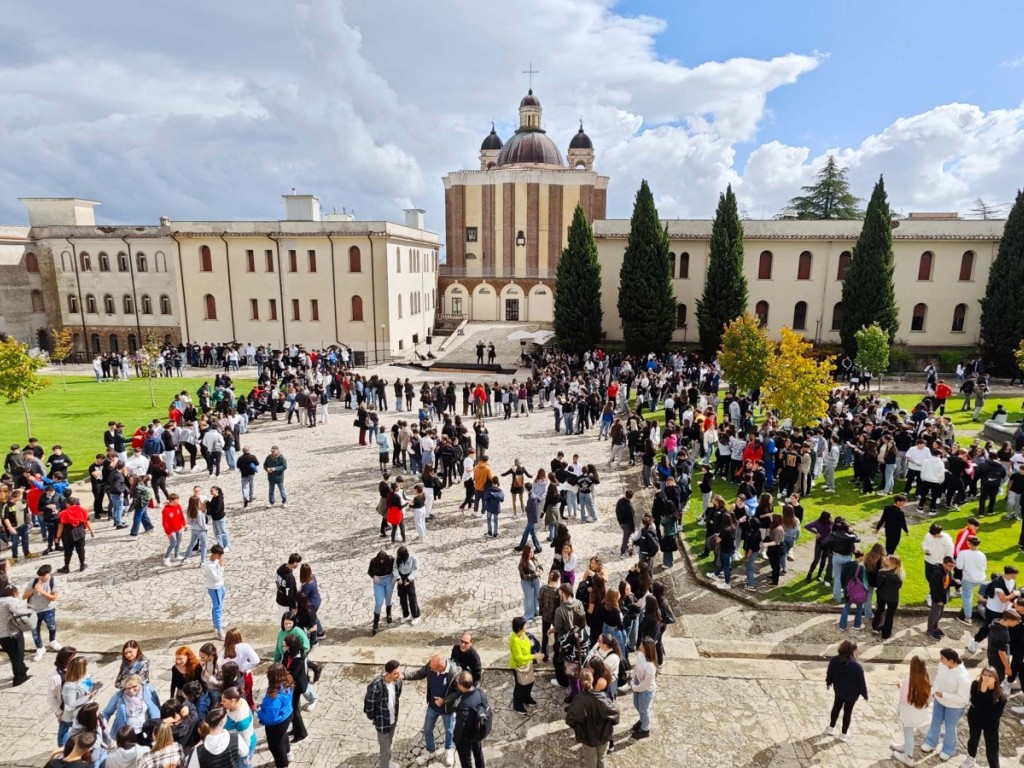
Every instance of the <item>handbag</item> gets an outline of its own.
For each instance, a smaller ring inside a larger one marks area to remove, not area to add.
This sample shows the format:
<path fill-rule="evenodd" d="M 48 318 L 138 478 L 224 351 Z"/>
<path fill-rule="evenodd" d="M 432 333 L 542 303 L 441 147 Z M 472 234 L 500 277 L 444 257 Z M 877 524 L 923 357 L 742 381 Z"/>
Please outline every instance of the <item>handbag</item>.
<path fill-rule="evenodd" d="M 862 567 L 859 563 L 846 587 L 847 598 L 850 602 L 861 605 L 867 602 L 867 589 L 860 580 L 859 575 Z"/>
<path fill-rule="evenodd" d="M 23 632 L 31 631 L 33 628 L 33 623 L 34 611 L 23 602 L 20 602 L 9 605 L 10 615 L 8 630 L 11 635 L 17 635 Z"/>
<path fill-rule="evenodd" d="M 580 663 L 573 661 L 566 661 L 563 666 L 566 676 L 571 679 L 576 679 L 579 677 L 580 669 Z"/>
<path fill-rule="evenodd" d="M 517 668 L 514 670 L 517 684 L 524 686 L 532 685 L 536 680 L 536 671 L 532 662 L 521 668 Z"/>

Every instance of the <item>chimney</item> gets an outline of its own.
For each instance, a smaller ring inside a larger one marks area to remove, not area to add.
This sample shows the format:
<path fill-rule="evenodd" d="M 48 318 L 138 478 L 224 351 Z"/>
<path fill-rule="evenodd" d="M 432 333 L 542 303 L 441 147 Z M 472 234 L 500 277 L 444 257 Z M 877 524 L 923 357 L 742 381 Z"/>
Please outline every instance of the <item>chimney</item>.
<path fill-rule="evenodd" d="M 417 208 L 412 208 L 408 209 L 404 209 L 405 219 L 405 225 L 410 228 L 422 230 L 424 229 L 424 220 L 425 210 Z"/>
<path fill-rule="evenodd" d="M 285 221 L 309 221 L 316 222 L 321 220 L 320 205 L 319 199 L 313 195 L 295 194 L 294 189 L 292 194 L 284 195 L 286 214 Z"/>

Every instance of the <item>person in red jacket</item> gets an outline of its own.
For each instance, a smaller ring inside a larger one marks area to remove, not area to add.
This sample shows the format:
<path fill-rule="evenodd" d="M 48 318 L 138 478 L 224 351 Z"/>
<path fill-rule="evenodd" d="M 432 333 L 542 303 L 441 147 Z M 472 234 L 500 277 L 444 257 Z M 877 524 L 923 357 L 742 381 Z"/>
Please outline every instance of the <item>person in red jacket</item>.
<path fill-rule="evenodd" d="M 953 395 L 952 389 L 941 379 L 937 383 L 935 391 L 936 409 L 940 415 L 944 415 L 946 400 Z"/>
<path fill-rule="evenodd" d="M 68 574 L 70 563 L 73 553 L 77 552 L 79 563 L 79 571 L 84 571 L 86 567 L 85 558 L 85 538 L 87 532 L 93 539 L 95 535 L 89 521 L 89 513 L 80 503 L 78 498 L 71 497 L 67 506 L 59 513 L 57 530 L 55 538 L 63 542 L 64 567 L 57 569 L 57 573 Z"/>
<path fill-rule="evenodd" d="M 186 526 L 186 522 L 182 508 L 179 502 L 179 494 L 171 493 L 168 497 L 168 501 L 162 510 L 162 525 L 169 542 L 168 546 L 162 561 L 163 566 L 170 566 L 175 561 L 171 558 L 178 558 L 182 532 Z"/>

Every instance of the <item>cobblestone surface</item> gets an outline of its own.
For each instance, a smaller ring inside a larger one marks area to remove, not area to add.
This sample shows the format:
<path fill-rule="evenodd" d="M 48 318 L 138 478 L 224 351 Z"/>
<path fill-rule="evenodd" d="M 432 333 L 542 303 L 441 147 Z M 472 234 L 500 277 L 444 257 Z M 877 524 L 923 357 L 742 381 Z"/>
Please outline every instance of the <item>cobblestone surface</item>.
<path fill-rule="evenodd" d="M 522 720 L 508 708 L 512 691 L 504 640 L 523 602 L 512 550 L 523 527 L 523 515 L 502 514 L 500 539 L 486 539 L 481 515 L 458 512 L 462 487 L 451 488 L 435 506 L 427 543 L 421 543 L 408 520 L 409 546 L 422 562 L 418 589 L 424 621 L 417 627 L 396 623 L 371 638 L 372 592 L 366 564 L 382 544 L 376 510 L 377 459 L 375 449 L 358 447 L 352 412 L 333 404 L 329 424 L 314 429 L 260 421 L 243 440 L 262 458 L 275 443 L 288 458 L 289 509 L 267 506 L 264 478 L 257 480 L 258 502 L 243 511 L 237 473 L 225 473 L 215 482 L 202 473 L 178 476 L 168 485 L 184 496 L 194 484 L 220 484 L 226 494 L 232 548 L 226 558 L 227 585 L 226 626 L 239 626 L 262 654 L 270 650 L 277 628 L 273 599 L 273 571 L 293 551 L 300 551 L 319 579 L 327 641 L 313 653 L 327 663 L 320 708 L 307 718 L 311 737 L 293 749 L 294 765 L 374 767 L 377 740 L 359 709 L 365 686 L 384 660 L 393 656 L 412 666 L 424 663 L 432 649 L 448 649 L 458 631 L 472 628 L 485 661 L 485 686 L 497 706 L 498 722 L 486 749 L 489 766 L 560 766 L 581 764 L 562 719 L 561 695 L 542 675 L 535 690 L 540 704 L 531 717 Z M 865 658 L 879 657 L 891 663 L 867 663 L 871 701 L 858 704 L 854 717 L 854 742 L 845 745 L 822 734 L 832 695 L 825 690 L 823 661 L 840 638 L 833 613 L 798 613 L 748 605 L 700 586 L 680 563 L 660 576 L 670 585 L 679 612 L 654 707 L 654 737 L 634 744 L 624 737 L 607 765 L 693 766 L 873 766 L 888 763 L 888 744 L 896 734 L 895 686 L 905 669 L 896 663 L 918 651 L 934 663 L 935 648 L 917 649 L 919 616 L 903 616 L 897 622 L 903 645 L 879 643 L 870 633 L 856 634 Z M 203 579 L 195 561 L 167 568 L 159 563 L 166 541 L 159 529 L 133 542 L 103 521 L 87 549 L 89 570 L 64 576 L 59 611 L 60 639 L 86 651 L 97 664 L 96 677 L 112 685 L 118 651 L 125 638 L 136 637 L 151 656 L 160 693 L 167 693 L 174 647 L 214 640 Z M 615 579 L 629 568 L 618 556 L 619 529 L 614 520 L 614 503 L 625 486 L 637 484 L 634 470 L 606 471 L 608 445 L 595 436 L 556 436 L 549 409 L 526 418 L 490 419 L 492 467 L 500 474 L 518 457 L 532 473 L 560 449 L 602 469 L 597 495 L 599 523 L 571 526 L 579 557 L 601 554 Z M 45 686 L 54 655 L 32 666 L 33 680 L 14 690 L 4 670 L 0 702 L 7 715 L 0 740 L 5 765 L 40 766 L 53 742 L 56 725 L 45 706 Z M 422 752 L 423 684 L 406 686 L 395 756 L 404 768 Z M 1024 753 L 1021 727 L 1008 714 L 1003 723 L 1003 754 L 1010 765 Z M 29 582 L 38 560 L 12 566 L 16 583 Z M 620 698 L 623 733 L 636 718 L 627 695 Z M 422 378 L 407 368 L 381 369 L 385 377 Z M 950 646 L 961 646 L 960 628 L 949 621 Z M 403 415 L 388 412 L 382 422 L 388 426 Z M 261 738 L 260 766 L 270 762 Z M 636 508 L 645 510 L 650 504 L 640 492 Z"/>

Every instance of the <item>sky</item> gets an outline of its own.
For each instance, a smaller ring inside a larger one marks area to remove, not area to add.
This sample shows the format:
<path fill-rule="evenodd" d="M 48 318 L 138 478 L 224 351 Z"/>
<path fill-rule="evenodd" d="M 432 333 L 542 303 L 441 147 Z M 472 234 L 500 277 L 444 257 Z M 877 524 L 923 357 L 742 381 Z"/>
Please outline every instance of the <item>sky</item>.
<path fill-rule="evenodd" d="M 53 2 L 5 4 L 0 29 L 0 224 L 28 223 L 20 197 L 83 197 L 103 202 L 96 215 L 101 223 L 155 224 L 161 215 L 180 220 L 279 219 L 284 215 L 280 195 L 295 190 L 318 195 L 325 210 L 353 210 L 358 218 L 402 221 L 401 208 L 423 207 L 429 230 L 444 230 L 442 175 L 453 170 L 478 168 L 478 149 L 493 120 L 504 140 L 513 133 L 531 62 L 546 129 L 564 153 L 581 117 L 595 147 L 595 170 L 610 177 L 608 217 L 628 218 L 641 178 L 650 181 L 662 218 L 710 218 L 725 185 L 732 184 L 746 217 L 771 218 L 811 179 L 831 152 L 847 167 L 853 192 L 865 199 L 881 174 L 896 211 L 970 211 L 979 197 L 990 205 L 1008 204 L 1024 181 L 1024 4 L 1000 1 L 972 6 L 947 0 L 727 3 L 699 0 L 518 0 L 499 4 L 474 0 L 217 0 Z"/>

